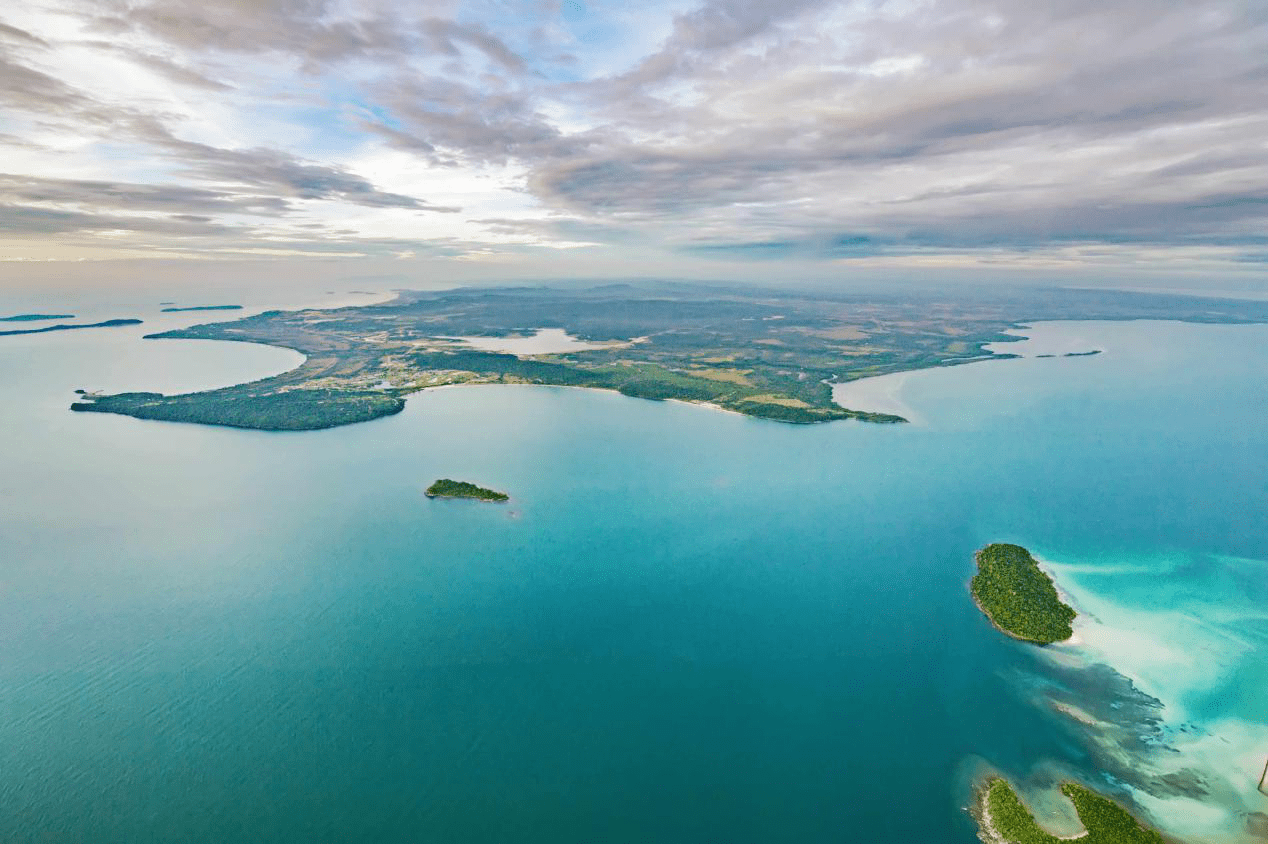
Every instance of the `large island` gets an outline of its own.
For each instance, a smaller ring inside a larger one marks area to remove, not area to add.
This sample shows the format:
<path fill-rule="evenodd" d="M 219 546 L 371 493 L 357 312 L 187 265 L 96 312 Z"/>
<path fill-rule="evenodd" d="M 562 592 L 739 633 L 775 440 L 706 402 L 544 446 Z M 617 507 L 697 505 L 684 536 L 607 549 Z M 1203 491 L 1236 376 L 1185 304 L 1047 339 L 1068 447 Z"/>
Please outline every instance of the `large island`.
<path fill-rule="evenodd" d="M 201 325 L 150 336 L 244 341 L 287 347 L 307 356 L 301 367 L 277 376 L 224 389 L 180 395 L 126 393 L 75 402 L 73 410 L 117 413 L 140 418 L 276 430 L 305 430 L 353 423 L 397 413 L 408 393 L 440 385 L 508 383 L 556 385 L 614 390 L 632 397 L 704 403 L 753 417 L 788 423 L 816 423 L 850 419 L 872 422 L 903 422 L 899 416 L 840 407 L 832 399 L 832 384 L 881 374 L 1009 357 L 984 349 L 984 344 L 1019 340 L 1005 331 L 1021 322 L 1046 319 L 1136 319 L 1158 317 L 1213 322 L 1268 321 L 1268 303 L 1081 290 L 963 293 L 952 299 L 930 291 L 888 296 L 642 282 L 582 288 L 516 287 L 403 293 L 391 303 L 329 310 L 271 311 L 237 321 Z M 584 347 L 548 354 L 517 354 L 483 350 L 461 339 L 507 337 L 540 329 L 562 329 L 587 342 Z"/>

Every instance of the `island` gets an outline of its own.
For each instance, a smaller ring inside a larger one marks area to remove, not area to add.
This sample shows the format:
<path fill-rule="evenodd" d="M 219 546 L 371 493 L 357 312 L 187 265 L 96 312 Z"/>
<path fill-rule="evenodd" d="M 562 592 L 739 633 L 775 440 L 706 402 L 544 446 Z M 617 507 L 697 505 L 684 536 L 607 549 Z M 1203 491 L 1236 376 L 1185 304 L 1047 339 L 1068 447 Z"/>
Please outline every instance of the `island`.
<path fill-rule="evenodd" d="M 121 326 L 143 324 L 141 319 L 112 319 L 96 323 L 86 324 L 61 324 L 32 329 L 10 330 L 0 331 L 0 336 L 18 335 L 53 332 L 58 331 Z"/>
<path fill-rule="evenodd" d="M 481 487 L 468 482 L 457 481 L 450 479 L 438 479 L 425 491 L 425 495 L 430 498 L 465 498 L 488 502 L 504 502 L 509 500 L 509 494 Z"/>
<path fill-rule="evenodd" d="M 14 322 L 43 321 L 57 319 L 73 319 L 76 315 L 68 314 L 18 314 L 13 316 L 0 317 L 0 322 Z"/>
<path fill-rule="evenodd" d="M 1062 792 L 1073 804 L 1086 833 L 1073 838 L 1062 838 L 1048 833 L 1039 825 L 1008 782 L 999 777 L 993 777 L 977 789 L 971 812 L 979 826 L 981 839 L 988 844 L 1058 844 L 1065 841 L 1079 841 L 1088 844 L 1164 844 L 1164 840 L 1158 832 L 1143 825 L 1119 804 L 1078 783 L 1066 782 L 1061 787 Z"/>
<path fill-rule="evenodd" d="M 984 347 L 1023 339 L 1009 331 L 1034 320 L 1166 318 L 1228 323 L 1268 321 L 1268 302 L 1090 290 L 958 291 L 954 298 L 934 290 L 913 289 L 900 296 L 826 290 L 814 292 L 658 281 L 641 281 L 565 287 L 536 286 L 461 288 L 439 291 L 403 291 L 391 302 L 323 310 L 269 311 L 235 321 L 211 323 L 154 334 L 151 338 L 228 340 L 272 345 L 299 351 L 306 359 L 297 369 L 269 378 L 214 391 L 166 396 L 129 392 L 74 404 L 71 409 L 116 413 L 148 419 L 276 430 L 306 430 L 360 422 L 397 412 L 407 395 L 441 385 L 532 384 L 611 390 L 639 399 L 686 401 L 773 422 L 804 424 L 851 420 L 874 423 L 902 423 L 902 416 L 843 407 L 833 400 L 833 385 L 876 375 L 1016 357 Z M 516 354 L 478 349 L 462 338 L 503 338 L 543 329 L 563 330 L 585 345 L 556 353 Z"/>
<path fill-rule="evenodd" d="M 1066 640 L 1073 635 L 1071 623 L 1077 615 L 1073 608 L 1061 601 L 1051 578 L 1039 568 L 1038 564 L 1028 550 L 1016 544 L 997 543 L 986 546 L 975 554 L 978 570 L 971 582 L 971 590 L 975 601 L 997 629 L 1017 639 L 1043 645 Z"/>
<path fill-rule="evenodd" d="M 162 309 L 162 313 L 190 312 L 191 311 L 219 311 L 240 310 L 244 309 L 242 305 L 205 305 L 201 306 L 167 307 Z"/>

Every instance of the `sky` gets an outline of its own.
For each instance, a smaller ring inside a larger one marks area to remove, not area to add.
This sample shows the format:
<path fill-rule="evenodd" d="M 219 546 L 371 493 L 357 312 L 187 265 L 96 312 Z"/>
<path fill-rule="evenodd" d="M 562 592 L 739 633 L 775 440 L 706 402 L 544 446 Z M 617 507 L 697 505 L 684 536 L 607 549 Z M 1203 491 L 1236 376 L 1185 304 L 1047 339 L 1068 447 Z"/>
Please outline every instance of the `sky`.
<path fill-rule="evenodd" d="M 690 275 L 882 272 L 1046 272 L 1076 279 L 1118 273 L 1268 281 L 1268 2 L 1222 0 L 908 0 L 860 2 L 805 0 L 650 0 L 637 4 L 574 0 L 479 2 L 343 0 L 12 0 L 0 6 L 0 262 L 324 262 L 394 271 L 548 273 L 553 266 L 606 275 L 634 271 Z"/>

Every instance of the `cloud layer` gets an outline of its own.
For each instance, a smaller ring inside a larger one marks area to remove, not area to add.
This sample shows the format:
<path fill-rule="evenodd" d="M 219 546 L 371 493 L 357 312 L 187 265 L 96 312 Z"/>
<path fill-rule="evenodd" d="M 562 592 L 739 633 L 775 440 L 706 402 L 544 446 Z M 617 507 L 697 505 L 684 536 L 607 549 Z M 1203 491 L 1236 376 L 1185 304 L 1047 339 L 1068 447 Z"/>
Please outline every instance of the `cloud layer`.
<path fill-rule="evenodd" d="M 784 257 L 853 263 L 975 259 L 1023 262 L 1045 257 L 1076 265 L 1089 256 L 1161 266 L 1183 260 L 1229 268 L 1257 266 L 1268 249 L 1268 7 L 1245 2 L 918 0 L 851 2 L 740 0 L 644 4 L 638 13 L 583 0 L 403 4 L 374 0 L 58 1 L 0 13 L 0 254 L 55 257 L 61 253 L 218 255 L 262 249 L 465 257 L 572 246 L 612 257 L 650 250 L 687 259 Z"/>

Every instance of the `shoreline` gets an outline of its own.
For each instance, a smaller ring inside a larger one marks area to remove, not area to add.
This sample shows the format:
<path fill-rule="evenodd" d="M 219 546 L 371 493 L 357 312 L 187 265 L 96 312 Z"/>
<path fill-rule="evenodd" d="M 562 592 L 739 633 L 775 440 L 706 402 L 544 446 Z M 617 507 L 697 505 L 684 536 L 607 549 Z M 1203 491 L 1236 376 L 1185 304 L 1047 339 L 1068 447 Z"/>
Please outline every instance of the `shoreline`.
<path fill-rule="evenodd" d="M 994 824 L 990 811 L 989 800 L 990 789 L 995 781 L 1001 781 L 1011 789 L 1018 801 L 1034 820 L 1036 825 L 1045 834 L 1059 841 L 1080 841 L 1088 838 L 1091 834 L 1086 828 L 1080 833 L 1068 835 L 1060 835 L 1052 832 L 1035 818 L 1033 809 L 1026 802 L 1015 786 L 997 773 L 974 785 L 972 804 L 968 808 L 968 812 L 978 825 L 978 839 L 985 844 L 1015 844 L 1012 840 L 1005 837 Z M 1073 804 L 1069 797 L 1063 794 L 1062 797 Z"/>
<path fill-rule="evenodd" d="M 983 606 L 972 589 L 970 580 L 966 585 L 973 601 L 981 613 L 996 630 L 1012 639 L 1042 648 L 1050 647 L 1056 645 L 1070 645 L 1075 637 L 1074 633 L 1066 639 L 1050 642 L 1043 642 L 1018 635 L 1000 626 Z"/>
<path fill-rule="evenodd" d="M 973 585 L 978 576 L 982 576 L 982 554 L 1002 544 L 992 543 L 977 550 L 973 556 L 976 571 L 967 584 L 968 591 L 978 609 L 988 620 L 996 630 L 1015 640 L 1025 642 L 1042 648 L 1052 645 L 1070 645 L 1076 636 L 1072 623 L 1081 615 L 1073 605 L 1062 600 L 1063 594 L 1057 586 L 1056 579 L 1027 548 L 1020 546 L 1012 546 L 1022 550 L 1042 576 L 1047 578 L 1056 593 L 1058 602 L 1061 607 L 1074 613 L 1073 617 L 1069 622 L 1071 634 L 1063 638 L 1047 641 L 1026 637 L 1002 626 L 982 603 Z"/>

